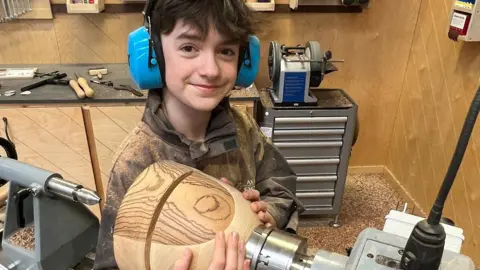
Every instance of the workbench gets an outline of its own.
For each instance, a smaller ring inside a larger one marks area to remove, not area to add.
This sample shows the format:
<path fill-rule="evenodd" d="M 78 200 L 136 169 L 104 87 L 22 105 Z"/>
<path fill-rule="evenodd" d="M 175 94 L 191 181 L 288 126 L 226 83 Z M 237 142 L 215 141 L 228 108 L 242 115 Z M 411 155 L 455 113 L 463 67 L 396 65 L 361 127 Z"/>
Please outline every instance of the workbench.
<path fill-rule="evenodd" d="M 88 75 L 88 68 L 101 67 L 108 68 L 108 74 L 103 77 L 102 81 L 112 81 L 115 85 L 128 84 L 145 94 L 140 98 L 127 91 L 116 90 L 106 85 L 88 83 L 95 91 L 94 98 L 78 99 L 71 87 L 64 85 L 47 85 L 31 90 L 31 95 L 20 95 L 20 88 L 42 78 L 0 80 L 0 117 L 8 119 L 8 132 L 17 149 L 19 160 L 60 174 L 65 178 L 97 191 L 102 199 L 102 205 L 89 208 L 99 217 L 105 196 L 107 184 L 115 153 L 121 143 L 140 121 L 147 98 L 147 90 L 138 89 L 131 80 L 127 64 L 84 64 L 62 65 L 0 65 L 0 68 L 15 68 L 36 67 L 41 74 L 56 71 L 69 75 L 63 79 L 75 78 L 75 73 L 89 80 L 95 77 Z M 230 97 L 231 105 L 246 111 L 255 117 L 261 104 L 257 89 L 254 84 L 250 87 L 234 90 Z M 0 123 L 0 136 L 6 137 L 4 123 Z M 17 90 L 15 96 L 5 96 L 4 93 L 10 90 Z"/>

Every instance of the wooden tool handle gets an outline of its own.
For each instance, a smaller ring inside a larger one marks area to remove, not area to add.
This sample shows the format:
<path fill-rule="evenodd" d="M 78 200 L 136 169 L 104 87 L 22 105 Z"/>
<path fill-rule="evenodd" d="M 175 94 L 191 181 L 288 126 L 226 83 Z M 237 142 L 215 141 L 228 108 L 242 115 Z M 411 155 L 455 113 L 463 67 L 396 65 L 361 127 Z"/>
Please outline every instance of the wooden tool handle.
<path fill-rule="evenodd" d="M 77 79 L 79 84 L 83 89 L 84 90 L 87 97 L 93 97 L 94 95 L 94 90 L 89 86 L 87 80 L 81 77 Z"/>
<path fill-rule="evenodd" d="M 78 83 L 74 80 L 70 80 L 69 83 L 69 84 L 73 90 L 74 90 L 76 94 L 79 99 L 84 99 L 85 97 L 85 93 L 80 87 Z"/>

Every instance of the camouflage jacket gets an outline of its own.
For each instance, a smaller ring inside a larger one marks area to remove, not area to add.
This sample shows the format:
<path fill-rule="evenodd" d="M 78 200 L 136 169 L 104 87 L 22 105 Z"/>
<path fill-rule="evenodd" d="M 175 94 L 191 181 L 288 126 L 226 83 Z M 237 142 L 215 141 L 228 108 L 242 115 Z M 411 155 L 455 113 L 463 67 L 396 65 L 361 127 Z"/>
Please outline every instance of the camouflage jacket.
<path fill-rule="evenodd" d="M 297 229 L 299 214 L 305 209 L 291 191 L 296 190 L 296 176 L 284 158 L 261 131 L 253 118 L 246 113 L 230 106 L 228 98 L 224 99 L 212 113 L 204 142 L 193 142 L 176 132 L 160 109 L 161 103 L 161 96 L 160 91 L 149 91 L 146 107 L 141 121 L 122 143 L 114 159 L 114 165 L 110 174 L 105 205 L 103 210 L 95 261 L 94 269 L 118 269 L 114 256 L 113 243 L 113 234 L 116 215 L 123 198 L 131 184 L 140 173 L 150 165 L 159 160 L 172 160 L 198 169 L 216 178 L 225 177 L 232 182 L 237 189 L 241 191 L 245 189 L 254 188 L 260 192 L 261 199 L 269 203 L 268 211 L 275 219 L 279 228 L 293 231 Z"/>

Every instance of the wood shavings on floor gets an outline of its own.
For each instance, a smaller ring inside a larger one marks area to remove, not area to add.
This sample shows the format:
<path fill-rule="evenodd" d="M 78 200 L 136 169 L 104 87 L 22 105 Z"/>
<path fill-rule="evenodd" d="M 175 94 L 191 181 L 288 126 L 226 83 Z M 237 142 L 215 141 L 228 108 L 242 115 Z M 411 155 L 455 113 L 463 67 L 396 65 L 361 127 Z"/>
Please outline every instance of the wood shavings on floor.
<path fill-rule="evenodd" d="M 33 225 L 32 225 L 24 227 L 18 230 L 8 239 L 11 244 L 19 246 L 28 250 L 33 250 L 35 246 L 35 240 L 34 229 Z"/>
<path fill-rule="evenodd" d="M 372 227 L 382 230 L 385 222 L 385 218 L 390 210 L 402 210 L 405 202 L 398 192 L 392 187 L 382 174 L 353 174 L 348 176 L 345 189 L 339 221 L 342 226 L 338 228 L 332 228 L 327 223 L 333 219 L 313 219 L 301 218 L 298 234 L 308 238 L 309 253 L 314 250 L 323 249 L 331 252 L 335 252 L 347 256 L 346 249 L 353 246 L 359 233 L 367 227 Z M 408 204 L 408 210 L 409 214 L 411 209 Z"/>

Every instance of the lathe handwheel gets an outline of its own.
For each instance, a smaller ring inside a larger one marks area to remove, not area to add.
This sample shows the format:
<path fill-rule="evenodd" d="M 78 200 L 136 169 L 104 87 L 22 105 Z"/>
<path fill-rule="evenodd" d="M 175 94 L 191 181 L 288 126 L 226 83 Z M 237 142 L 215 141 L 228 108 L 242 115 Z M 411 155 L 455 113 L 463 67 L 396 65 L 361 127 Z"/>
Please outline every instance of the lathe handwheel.
<path fill-rule="evenodd" d="M 311 71 L 310 80 L 310 87 L 318 87 L 323 79 L 322 70 L 323 72 L 323 62 L 320 62 L 323 58 L 319 42 L 315 41 L 308 41 L 305 46 L 306 47 L 305 52 L 305 56 L 311 60 L 318 60 L 319 62 L 310 62 Z"/>
<path fill-rule="evenodd" d="M 271 41 L 269 46 L 268 63 L 269 79 L 273 82 L 277 81 L 279 79 L 280 73 L 281 53 L 280 44 L 276 41 Z"/>

